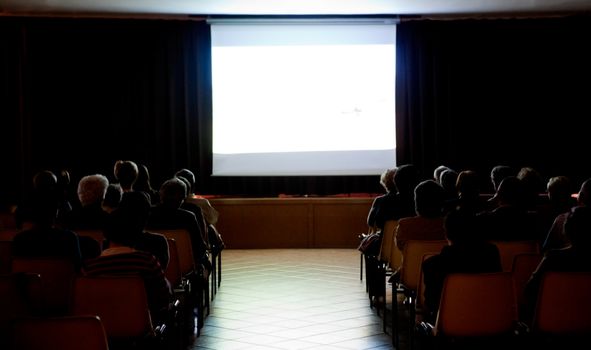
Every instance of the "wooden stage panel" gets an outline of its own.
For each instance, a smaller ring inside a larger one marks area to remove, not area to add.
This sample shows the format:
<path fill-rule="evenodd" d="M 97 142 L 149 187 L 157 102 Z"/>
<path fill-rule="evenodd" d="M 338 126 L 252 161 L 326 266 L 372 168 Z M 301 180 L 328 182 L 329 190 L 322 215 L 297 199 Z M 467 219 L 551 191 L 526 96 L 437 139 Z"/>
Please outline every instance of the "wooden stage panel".
<path fill-rule="evenodd" d="M 290 248 L 356 248 L 358 244 L 358 234 L 367 230 L 366 219 L 374 197 L 352 198 L 328 198 L 222 198 L 210 199 L 211 204 L 219 211 L 220 215 L 216 226 L 221 234 L 227 247 L 233 249 Z"/>

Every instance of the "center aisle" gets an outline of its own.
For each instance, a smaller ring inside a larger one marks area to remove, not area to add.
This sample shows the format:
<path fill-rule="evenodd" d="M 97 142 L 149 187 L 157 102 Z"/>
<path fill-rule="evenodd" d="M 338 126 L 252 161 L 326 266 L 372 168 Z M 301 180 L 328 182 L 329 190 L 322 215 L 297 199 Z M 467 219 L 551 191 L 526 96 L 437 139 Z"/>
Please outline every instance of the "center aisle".
<path fill-rule="evenodd" d="M 369 306 L 368 296 L 365 291 L 365 281 L 359 280 L 359 252 L 354 249 L 290 249 L 234 250 L 223 250 L 222 283 L 213 302 L 211 314 L 207 317 L 200 337 L 195 340 L 192 349 L 213 349 L 217 350 L 244 349 L 290 350 L 295 349 L 346 349 L 351 350 L 374 349 L 391 349 L 391 338 L 382 332 L 381 320 Z"/>

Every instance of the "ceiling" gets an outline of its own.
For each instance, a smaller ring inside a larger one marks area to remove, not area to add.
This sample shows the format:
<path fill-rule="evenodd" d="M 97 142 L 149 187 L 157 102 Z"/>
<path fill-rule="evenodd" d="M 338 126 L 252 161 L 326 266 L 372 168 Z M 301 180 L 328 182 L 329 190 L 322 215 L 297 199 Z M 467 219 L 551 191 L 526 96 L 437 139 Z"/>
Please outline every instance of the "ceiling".
<path fill-rule="evenodd" d="M 146 16 L 231 15 L 461 15 L 512 14 L 547 14 L 591 11 L 591 0 L 0 0 L 0 15 L 42 15 L 46 14 L 79 15 L 142 15 Z"/>

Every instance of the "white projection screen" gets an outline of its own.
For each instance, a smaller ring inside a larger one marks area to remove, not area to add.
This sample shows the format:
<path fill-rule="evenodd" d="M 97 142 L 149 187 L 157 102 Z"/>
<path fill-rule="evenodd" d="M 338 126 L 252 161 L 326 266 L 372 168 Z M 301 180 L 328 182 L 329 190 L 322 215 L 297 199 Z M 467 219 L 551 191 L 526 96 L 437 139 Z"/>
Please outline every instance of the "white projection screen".
<path fill-rule="evenodd" d="M 213 127 L 213 176 L 301 176 L 334 175 L 376 175 L 396 165 L 395 108 L 395 24 L 373 23 L 221 23 L 211 22 L 212 49 Z"/>

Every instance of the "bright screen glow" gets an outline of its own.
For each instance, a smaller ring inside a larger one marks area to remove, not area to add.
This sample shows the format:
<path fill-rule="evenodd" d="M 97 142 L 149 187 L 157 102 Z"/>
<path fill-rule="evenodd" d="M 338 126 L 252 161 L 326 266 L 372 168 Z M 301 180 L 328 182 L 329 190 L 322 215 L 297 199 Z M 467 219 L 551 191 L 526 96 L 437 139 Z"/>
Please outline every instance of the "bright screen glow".
<path fill-rule="evenodd" d="M 213 175 L 223 176 L 312 175 L 376 175 L 395 165 L 395 24 L 332 24 L 328 25 L 292 24 L 212 24 L 213 134 Z"/>

